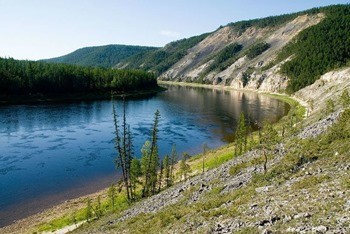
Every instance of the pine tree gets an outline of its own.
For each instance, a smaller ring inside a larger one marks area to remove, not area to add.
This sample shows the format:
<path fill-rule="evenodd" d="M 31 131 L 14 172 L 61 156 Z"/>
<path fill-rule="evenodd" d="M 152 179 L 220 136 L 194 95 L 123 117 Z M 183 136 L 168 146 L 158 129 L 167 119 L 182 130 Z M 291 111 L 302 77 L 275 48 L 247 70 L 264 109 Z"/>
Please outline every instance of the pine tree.
<path fill-rule="evenodd" d="M 148 154 L 149 159 L 146 166 L 145 171 L 145 182 L 142 193 L 142 196 L 145 197 L 156 193 L 157 189 L 156 190 L 157 184 L 157 172 L 159 165 L 158 144 L 157 146 L 158 136 L 158 132 L 159 132 L 158 128 L 160 116 L 160 113 L 158 109 L 155 113 L 155 115 L 151 134 L 152 136 L 151 144 L 150 146 L 150 150 Z"/>
<path fill-rule="evenodd" d="M 131 162 L 130 171 L 131 192 L 131 193 L 133 201 L 134 200 L 136 199 L 136 190 L 137 184 L 140 184 L 139 178 L 142 176 L 141 164 L 139 160 L 135 158 L 133 158 Z"/>
<path fill-rule="evenodd" d="M 112 208 L 113 212 L 115 208 L 115 202 L 116 188 L 114 184 L 113 184 L 109 187 L 108 192 L 108 197 L 109 197 Z"/>
<path fill-rule="evenodd" d="M 183 177 L 186 181 L 188 173 L 192 172 L 191 171 L 190 165 L 186 163 L 188 162 L 187 161 L 190 157 L 191 156 L 187 153 L 183 153 L 181 162 L 180 163 L 180 171 L 181 177 Z"/>
<path fill-rule="evenodd" d="M 270 123 L 266 122 L 263 127 L 263 128 L 260 141 L 260 147 L 262 148 L 264 159 L 264 173 L 268 172 L 267 171 L 267 164 L 268 160 L 267 155 L 267 151 L 271 151 L 275 144 L 277 144 L 279 140 L 278 132 L 276 131 Z"/>
<path fill-rule="evenodd" d="M 176 150 L 176 146 L 177 145 L 173 144 L 170 158 L 170 181 L 169 185 L 172 185 L 174 182 L 175 177 L 174 172 L 174 166 L 176 163 L 178 159 L 177 153 Z"/>
<path fill-rule="evenodd" d="M 98 196 L 97 199 L 97 203 L 94 209 L 96 215 L 98 219 L 101 218 L 101 217 L 103 213 L 101 203 L 101 196 Z"/>
<path fill-rule="evenodd" d="M 163 164 L 165 180 L 166 187 L 170 187 L 171 185 L 171 170 L 170 159 L 168 155 L 166 155 L 163 160 Z"/>
<path fill-rule="evenodd" d="M 349 107 L 350 103 L 350 97 L 348 92 L 349 91 L 345 89 L 342 93 L 341 98 L 340 96 L 342 107 L 345 108 Z"/>
<path fill-rule="evenodd" d="M 88 223 L 89 222 L 92 220 L 93 213 L 92 212 L 92 202 L 90 198 L 88 199 L 87 200 L 87 205 L 85 211 L 85 217 Z"/>
<path fill-rule="evenodd" d="M 203 149 L 202 164 L 202 173 L 206 172 L 205 171 L 205 159 L 206 155 L 209 150 L 209 148 L 207 144 L 205 142 L 203 145 Z"/>
<path fill-rule="evenodd" d="M 333 100 L 332 99 L 328 99 L 326 103 L 326 110 L 327 114 L 329 114 L 333 112 L 334 112 L 335 105 Z"/>
<path fill-rule="evenodd" d="M 160 169 L 158 179 L 158 192 L 160 192 L 162 187 L 163 173 L 163 163 L 160 163 Z"/>
<path fill-rule="evenodd" d="M 119 130 L 118 117 L 112 95 L 112 101 L 113 117 L 115 130 L 116 140 L 116 147 L 118 155 L 115 162 L 118 168 L 121 168 L 122 172 L 123 184 L 126 189 L 127 198 L 130 202 L 132 200 L 130 176 L 130 167 L 131 161 L 133 157 L 132 143 L 132 139 L 130 129 L 126 122 L 126 107 L 125 98 L 123 98 L 123 117 L 122 128 L 123 129 Z"/>
<path fill-rule="evenodd" d="M 235 154 L 236 156 L 242 154 L 242 152 L 246 149 L 247 145 L 248 128 L 245 122 L 245 118 L 244 113 L 241 113 L 238 123 L 237 128 L 235 134 Z"/>

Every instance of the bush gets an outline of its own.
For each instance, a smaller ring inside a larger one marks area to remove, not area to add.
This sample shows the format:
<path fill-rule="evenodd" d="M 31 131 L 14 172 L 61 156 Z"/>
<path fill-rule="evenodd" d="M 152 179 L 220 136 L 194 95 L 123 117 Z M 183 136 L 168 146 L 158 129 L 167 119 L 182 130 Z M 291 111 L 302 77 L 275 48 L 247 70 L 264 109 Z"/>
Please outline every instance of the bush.
<path fill-rule="evenodd" d="M 260 42 L 262 43 L 258 43 L 249 48 L 247 52 L 247 57 L 250 59 L 252 59 L 256 57 L 264 52 L 270 48 L 270 44 L 269 44 L 265 42 Z"/>

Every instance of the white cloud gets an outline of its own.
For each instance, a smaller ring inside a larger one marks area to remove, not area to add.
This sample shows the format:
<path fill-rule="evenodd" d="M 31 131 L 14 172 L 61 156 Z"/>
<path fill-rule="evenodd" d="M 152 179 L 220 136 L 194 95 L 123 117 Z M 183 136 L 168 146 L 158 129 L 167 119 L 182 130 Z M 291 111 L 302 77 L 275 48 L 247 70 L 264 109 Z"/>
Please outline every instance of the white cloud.
<path fill-rule="evenodd" d="M 169 30 L 164 30 L 160 32 L 160 35 L 173 38 L 178 38 L 180 37 L 180 33 L 178 32 L 173 31 Z"/>

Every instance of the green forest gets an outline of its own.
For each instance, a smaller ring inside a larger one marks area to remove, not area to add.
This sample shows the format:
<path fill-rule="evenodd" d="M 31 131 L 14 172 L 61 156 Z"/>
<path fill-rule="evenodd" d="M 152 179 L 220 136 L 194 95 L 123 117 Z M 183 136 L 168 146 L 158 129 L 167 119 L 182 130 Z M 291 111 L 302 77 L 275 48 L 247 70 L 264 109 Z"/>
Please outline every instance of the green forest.
<path fill-rule="evenodd" d="M 210 34 L 208 33 L 172 42 L 168 44 L 163 48 L 153 51 L 149 52 L 149 51 L 142 52 L 131 57 L 122 62 L 126 63 L 124 64 L 129 64 L 127 68 L 141 69 L 154 72 L 158 75 L 164 72 L 177 62 L 187 54 L 187 50 L 191 48 L 200 42 Z"/>
<path fill-rule="evenodd" d="M 111 68 L 115 66 L 120 62 L 136 54 L 154 51 L 158 49 L 157 47 L 136 46 L 122 45 L 108 45 L 104 46 L 87 47 L 79 49 L 69 54 L 60 57 L 48 59 L 42 61 L 53 63 L 63 63 L 76 65 L 87 66 L 94 66 L 98 67 Z"/>
<path fill-rule="evenodd" d="M 0 58 L 0 91 L 1 95 L 12 95 L 47 94 L 77 93 L 113 91 L 124 92 L 151 89 L 157 87 L 156 78 L 154 74 L 136 70 L 123 70 L 85 67 L 73 65 L 59 64 L 52 64 L 43 62 L 25 61 L 21 61 L 9 58 L 9 59 Z"/>
<path fill-rule="evenodd" d="M 302 88 L 315 82 L 322 75 L 329 71 L 348 65 L 350 60 L 350 6 L 348 5 L 342 6 L 333 6 L 325 8 L 320 8 L 319 11 L 324 13 L 327 16 L 320 23 L 301 32 L 294 41 L 285 47 L 279 55 L 277 61 L 281 61 L 293 55 L 293 59 L 283 65 L 281 71 L 289 77 L 290 79 L 287 91 L 292 93 Z"/>
<path fill-rule="evenodd" d="M 242 50 L 243 46 L 239 44 L 235 43 L 234 43 L 227 46 L 226 47 L 215 54 L 214 60 L 208 67 L 204 73 L 207 74 L 211 71 L 215 70 L 222 71 L 224 70 L 237 60 L 238 58 L 236 55 Z"/>
<path fill-rule="evenodd" d="M 250 59 L 252 59 L 263 53 L 265 51 L 269 49 L 270 48 L 270 44 L 269 44 L 265 42 L 262 42 L 258 43 L 250 47 L 247 52 L 247 57 Z"/>

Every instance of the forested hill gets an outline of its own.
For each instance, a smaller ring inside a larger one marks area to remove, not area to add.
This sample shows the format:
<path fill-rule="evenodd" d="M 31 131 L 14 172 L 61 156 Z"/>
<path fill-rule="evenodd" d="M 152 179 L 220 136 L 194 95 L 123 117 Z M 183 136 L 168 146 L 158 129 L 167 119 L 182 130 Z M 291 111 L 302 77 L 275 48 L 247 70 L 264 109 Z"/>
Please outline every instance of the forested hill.
<path fill-rule="evenodd" d="M 321 75 L 333 70 L 349 65 L 350 61 L 350 5 L 336 5 L 320 8 L 316 8 L 298 13 L 232 23 L 222 27 L 209 35 L 193 47 L 188 50 L 186 54 L 169 69 L 161 74 L 159 78 L 163 80 L 191 82 L 230 86 L 234 88 L 278 92 L 295 92 L 319 79 Z"/>
<path fill-rule="evenodd" d="M 6 96 L 39 94 L 59 94 L 92 93 L 96 92 L 109 93 L 110 91 L 123 92 L 138 91 L 158 88 L 156 78 L 154 74 L 138 70 L 123 70 L 100 68 L 95 68 L 72 65 L 47 63 L 45 62 L 21 61 L 13 59 L 8 59 L 0 58 L 0 91 L 1 97 Z"/>
<path fill-rule="evenodd" d="M 272 92 L 295 92 L 317 80 L 321 75 L 338 68 L 346 66 L 350 63 L 350 6 L 347 4 L 316 8 L 296 13 L 230 23 L 212 32 L 172 42 L 162 48 L 139 51 L 133 55 L 125 56 L 118 61 L 109 59 L 108 53 L 102 49 L 98 61 L 90 59 L 89 65 L 97 66 L 102 65 L 108 67 L 138 69 L 154 72 L 160 80 L 190 82 L 229 86 L 238 89 L 258 90 Z M 73 56 L 77 63 L 85 65 L 85 55 L 80 55 L 79 49 Z M 65 62 L 73 63 L 67 59 Z"/>
<path fill-rule="evenodd" d="M 121 61 L 141 52 L 151 52 L 156 50 L 159 48 L 153 47 L 138 46 L 122 45 L 104 45 L 106 46 L 85 47 L 68 54 L 60 57 L 43 60 L 44 61 L 52 63 L 61 63 L 78 65 L 87 66 L 94 66 L 108 68 L 113 67 Z"/>
<path fill-rule="evenodd" d="M 145 51 L 130 57 L 123 60 L 118 64 L 116 64 L 116 67 L 126 67 L 136 69 L 141 69 L 153 72 L 159 75 L 168 70 L 172 66 L 186 55 L 190 49 L 199 43 L 211 33 L 206 33 L 201 35 L 183 39 L 169 43 L 165 47 L 152 51 Z"/>

